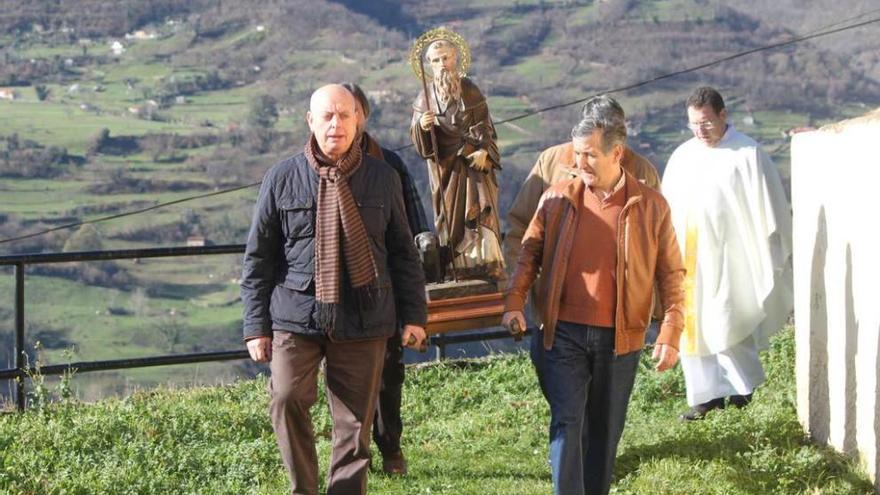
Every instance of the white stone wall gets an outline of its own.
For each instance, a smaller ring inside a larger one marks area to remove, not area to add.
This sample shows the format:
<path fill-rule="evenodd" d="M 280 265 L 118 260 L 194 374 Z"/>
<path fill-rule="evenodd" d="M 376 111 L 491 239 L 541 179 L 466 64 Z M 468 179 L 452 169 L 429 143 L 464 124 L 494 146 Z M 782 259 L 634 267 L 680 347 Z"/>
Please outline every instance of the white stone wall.
<path fill-rule="evenodd" d="M 878 477 L 880 441 L 880 282 L 880 113 L 880 108 L 868 115 L 814 131 L 797 134 L 792 138 L 792 192 L 793 218 L 797 394 L 799 419 L 812 439 L 860 459 L 866 471 L 875 481 L 875 489 L 880 489 Z"/>

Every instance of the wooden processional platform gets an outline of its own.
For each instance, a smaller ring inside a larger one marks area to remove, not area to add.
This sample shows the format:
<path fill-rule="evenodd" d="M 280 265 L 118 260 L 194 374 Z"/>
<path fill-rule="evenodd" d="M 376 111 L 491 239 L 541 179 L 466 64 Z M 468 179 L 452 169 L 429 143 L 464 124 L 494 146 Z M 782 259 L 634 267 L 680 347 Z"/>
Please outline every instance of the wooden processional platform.
<path fill-rule="evenodd" d="M 504 309 L 503 294 L 495 283 L 478 280 L 466 280 L 468 281 L 447 282 L 436 284 L 430 284 L 426 286 L 428 316 L 426 332 L 429 336 L 443 333 L 500 326 Z"/>

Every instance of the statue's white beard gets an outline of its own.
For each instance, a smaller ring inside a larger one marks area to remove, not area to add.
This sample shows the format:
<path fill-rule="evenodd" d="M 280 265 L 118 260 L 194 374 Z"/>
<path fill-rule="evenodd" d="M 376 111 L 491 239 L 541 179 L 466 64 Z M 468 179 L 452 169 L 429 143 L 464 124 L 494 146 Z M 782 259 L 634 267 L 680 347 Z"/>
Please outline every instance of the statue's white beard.
<path fill-rule="evenodd" d="M 434 78 L 434 83 L 437 90 L 439 100 L 442 104 L 447 105 L 451 102 L 461 99 L 461 84 L 459 76 L 456 72 L 451 72 L 444 69 Z"/>

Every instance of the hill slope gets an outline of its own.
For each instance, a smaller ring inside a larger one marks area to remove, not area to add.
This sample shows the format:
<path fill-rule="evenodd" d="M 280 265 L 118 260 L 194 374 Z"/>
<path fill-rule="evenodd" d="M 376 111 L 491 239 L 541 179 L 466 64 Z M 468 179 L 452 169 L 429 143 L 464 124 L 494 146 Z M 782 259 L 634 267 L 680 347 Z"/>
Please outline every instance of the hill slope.
<path fill-rule="evenodd" d="M 499 121 L 785 39 L 873 8 L 867 0 L 823 0 L 819 3 L 701 0 L 559 0 L 400 2 L 209 0 L 126 0 L 110 4 L 89 0 L 19 2 L 0 0 L 0 84 L 17 94 L 15 101 L 0 100 L 0 239 L 255 182 L 275 160 L 300 149 L 307 136 L 304 116 L 310 92 L 320 84 L 352 79 L 364 86 L 374 105 L 369 129 L 390 149 L 409 145 L 410 104 L 419 86 L 407 64 L 410 44 L 423 30 L 443 23 L 464 34 L 473 51 L 472 77 L 488 96 L 493 117 Z M 33 268 L 28 275 L 28 348 L 42 340 L 49 362 L 64 362 L 60 351 L 73 344 L 76 359 L 240 348 L 236 277 L 240 276 L 239 256 L 208 259 L 128 262 Z M 875 78 L 878 30 L 876 25 L 778 50 L 758 53 L 717 66 L 617 94 L 630 118 L 630 144 L 662 169 L 673 148 L 688 137 L 682 104 L 697 84 L 716 84 L 728 100 L 733 122 L 765 145 L 787 180 L 789 129 L 841 119 L 880 105 L 880 85 Z M 243 242 L 255 195 L 253 188 L 110 221 L 79 232 L 66 230 L 0 246 L 1 254 L 85 249 L 140 248 L 183 244 L 192 236 L 218 244 Z M 580 106 L 572 105 L 498 126 L 503 169 L 499 175 L 501 221 L 540 149 L 567 140 Z M 126 379 L 145 386 L 197 373 L 113 373 L 114 391 L 126 391 Z M 430 212 L 426 169 L 410 148 L 402 150 Z M 12 317 L 0 318 L 0 361 L 9 363 Z M 12 315 L 11 277 L 0 278 L 0 315 Z"/>
<path fill-rule="evenodd" d="M 281 493 L 288 489 L 266 412 L 265 378 L 218 388 L 143 392 L 121 401 L 113 400 L 91 405 L 62 405 L 43 412 L 0 416 L 0 490 L 15 493 L 204 493 L 208 494 Z M 805 442 L 794 412 L 793 333 L 789 329 L 774 340 L 771 350 L 763 356 L 770 380 L 747 409 L 722 411 L 697 424 L 679 424 L 675 414 L 685 407 L 681 371 L 656 375 L 646 355 L 640 370 L 617 463 L 616 494 L 634 494 L 846 494 L 872 494 L 871 484 L 852 466 L 837 455 Z M 404 447 L 411 463 L 407 478 L 388 478 L 375 469 L 369 479 L 369 492 L 387 494 L 540 494 L 551 490 L 546 445 L 547 409 L 525 354 L 472 361 L 450 362 L 410 369 L 404 392 Z M 314 412 L 322 469 L 326 473 L 330 429 L 323 394 Z"/>

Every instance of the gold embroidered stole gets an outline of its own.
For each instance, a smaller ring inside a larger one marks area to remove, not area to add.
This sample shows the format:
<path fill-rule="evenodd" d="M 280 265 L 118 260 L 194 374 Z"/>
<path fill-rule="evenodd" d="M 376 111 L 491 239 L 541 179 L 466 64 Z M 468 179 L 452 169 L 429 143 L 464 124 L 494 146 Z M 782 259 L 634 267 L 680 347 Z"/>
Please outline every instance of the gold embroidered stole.
<path fill-rule="evenodd" d="M 692 355 L 696 354 L 697 348 L 697 338 L 699 330 L 696 308 L 696 282 L 697 260 L 698 234 L 696 223 L 692 221 L 691 216 L 688 215 L 686 231 L 684 264 L 686 269 L 685 284 L 685 323 L 683 333 L 683 349 L 685 354 Z"/>

